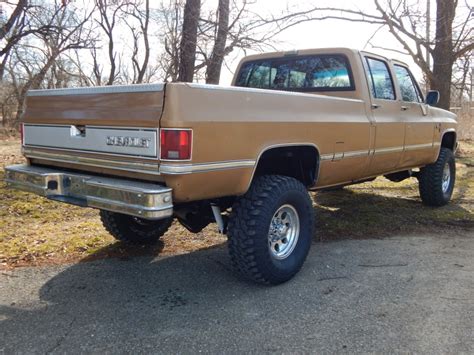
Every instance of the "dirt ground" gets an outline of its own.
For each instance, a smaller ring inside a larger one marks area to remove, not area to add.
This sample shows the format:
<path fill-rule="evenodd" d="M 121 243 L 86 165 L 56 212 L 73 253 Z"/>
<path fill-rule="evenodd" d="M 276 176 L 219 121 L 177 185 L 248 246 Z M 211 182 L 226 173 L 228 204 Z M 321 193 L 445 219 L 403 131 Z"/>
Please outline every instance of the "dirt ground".
<path fill-rule="evenodd" d="M 79 208 L 55 202 L 30 194 L 7 189 L 3 181 L 5 165 L 23 162 L 18 139 L 4 137 L 0 142 L 0 268 L 7 268 L 30 265 L 53 264 L 98 259 L 109 257 L 127 258 L 136 255 L 170 255 L 183 254 L 224 243 L 227 239 L 217 233 L 215 225 L 211 225 L 199 234 L 193 234 L 175 222 L 156 247 L 127 247 L 117 242 L 103 229 L 96 210 Z M 422 232 L 450 234 L 474 230 L 474 142 L 461 142 L 458 154 L 456 187 L 452 203 L 444 207 L 436 209 L 421 206 L 416 178 L 393 184 L 382 177 L 373 182 L 347 187 L 340 191 L 320 192 L 314 194 L 317 229 L 314 241 L 324 241 L 346 239 L 382 238 L 394 235 L 412 234 Z"/>

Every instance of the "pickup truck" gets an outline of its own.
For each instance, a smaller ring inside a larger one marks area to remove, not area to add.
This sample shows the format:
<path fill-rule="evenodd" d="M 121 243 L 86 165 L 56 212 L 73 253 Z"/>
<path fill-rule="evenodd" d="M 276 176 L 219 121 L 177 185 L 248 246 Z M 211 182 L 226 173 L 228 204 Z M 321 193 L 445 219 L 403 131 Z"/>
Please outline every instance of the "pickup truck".
<path fill-rule="evenodd" d="M 22 148 L 28 164 L 6 167 L 6 181 L 11 187 L 35 193 L 57 201 L 99 209 L 104 227 L 118 240 L 128 243 L 156 243 L 175 219 L 192 232 L 199 232 L 210 223 L 216 222 L 220 232 L 227 234 L 231 263 L 240 274 L 258 283 L 277 284 L 290 280 L 301 268 L 309 251 L 315 227 L 313 203 L 307 190 L 320 190 L 368 181 L 382 175 L 393 181 L 417 177 L 422 203 L 431 206 L 443 206 L 450 200 L 455 182 L 456 115 L 434 106 L 439 98 L 439 92 L 428 92 L 426 99 L 406 64 L 370 53 L 344 48 L 331 48 L 272 53 L 245 57 L 239 65 L 231 87 L 188 83 L 162 83 L 142 85 L 36 90 L 29 91 L 22 121 Z"/>

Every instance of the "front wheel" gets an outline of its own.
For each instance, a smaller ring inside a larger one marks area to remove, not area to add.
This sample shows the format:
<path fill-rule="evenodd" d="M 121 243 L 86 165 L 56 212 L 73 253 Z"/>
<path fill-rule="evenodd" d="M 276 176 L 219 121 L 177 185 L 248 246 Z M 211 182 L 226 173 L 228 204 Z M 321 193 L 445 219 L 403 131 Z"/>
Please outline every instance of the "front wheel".
<path fill-rule="evenodd" d="M 146 245 L 156 244 L 161 236 L 168 230 L 172 223 L 173 218 L 168 218 L 160 220 L 149 220 L 141 218 L 103 210 L 100 210 L 100 217 L 103 225 L 108 232 L 116 239 L 128 244 L 148 244 Z"/>
<path fill-rule="evenodd" d="M 309 251 L 314 229 L 314 213 L 311 199 L 304 185 L 296 179 L 284 176 L 271 175 L 259 177 L 255 180 L 247 193 L 236 201 L 233 207 L 228 226 L 229 252 L 234 269 L 246 278 L 263 284 L 279 284 L 289 280 L 301 269 Z"/>
<path fill-rule="evenodd" d="M 454 154 L 450 149 L 442 147 L 438 158 L 436 162 L 426 166 L 420 170 L 419 179 L 419 189 L 421 198 L 424 204 L 436 207 L 446 205 L 451 198 L 454 188 L 456 171 Z"/>

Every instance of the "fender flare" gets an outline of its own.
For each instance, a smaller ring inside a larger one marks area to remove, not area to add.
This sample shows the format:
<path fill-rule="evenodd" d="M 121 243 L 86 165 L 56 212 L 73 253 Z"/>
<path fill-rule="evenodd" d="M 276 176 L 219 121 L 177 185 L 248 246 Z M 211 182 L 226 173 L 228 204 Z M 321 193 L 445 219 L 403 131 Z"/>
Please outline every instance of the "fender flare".
<path fill-rule="evenodd" d="M 245 193 L 249 189 L 252 182 L 255 176 L 256 171 L 262 156 L 267 152 L 273 149 L 289 147 L 310 147 L 315 149 L 316 153 L 316 168 L 315 175 L 314 184 L 316 183 L 319 177 L 320 173 L 320 165 L 321 158 L 320 160 L 321 155 L 319 147 L 313 143 L 305 142 L 303 143 L 280 143 L 267 146 L 260 150 L 254 165 L 252 173 L 246 188 Z"/>

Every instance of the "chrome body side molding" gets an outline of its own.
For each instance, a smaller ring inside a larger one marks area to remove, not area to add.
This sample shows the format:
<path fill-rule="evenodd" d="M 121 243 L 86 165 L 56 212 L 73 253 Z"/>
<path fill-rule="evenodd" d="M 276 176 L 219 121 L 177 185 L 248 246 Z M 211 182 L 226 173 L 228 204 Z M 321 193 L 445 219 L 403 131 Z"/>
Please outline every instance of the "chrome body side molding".
<path fill-rule="evenodd" d="M 255 160 L 240 160 L 236 161 L 230 161 L 216 162 L 192 164 L 161 164 L 159 170 L 160 174 L 177 175 L 206 172 L 223 170 L 243 168 L 254 167 L 256 163 Z"/>
<path fill-rule="evenodd" d="M 408 151 L 418 150 L 425 149 L 433 148 L 434 145 L 431 143 L 426 143 L 428 144 L 423 144 L 409 145 L 405 147 L 405 150 Z"/>
<path fill-rule="evenodd" d="M 71 164 L 77 164 L 79 169 L 81 165 L 141 173 L 153 175 L 181 175 L 234 169 L 249 168 L 255 168 L 258 161 L 250 159 L 241 160 L 198 163 L 193 164 L 189 163 L 182 164 L 167 162 L 161 163 L 156 160 L 152 160 L 141 162 L 122 161 L 107 159 L 73 155 L 68 155 L 64 153 L 48 152 L 41 151 L 28 147 L 24 147 L 24 154 L 27 158 L 66 163 Z M 430 144 L 422 144 L 394 147 L 383 148 L 374 150 L 368 150 L 350 151 L 338 153 L 322 154 L 320 158 L 322 162 L 364 157 L 372 155 L 379 155 L 412 150 L 431 149 L 440 145 L 438 143 Z"/>

